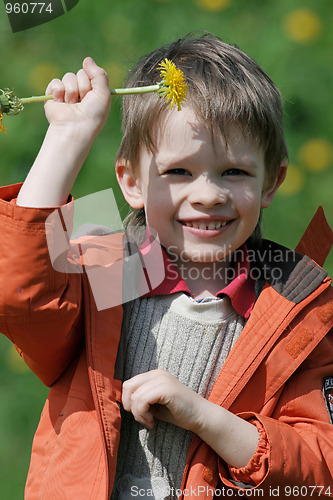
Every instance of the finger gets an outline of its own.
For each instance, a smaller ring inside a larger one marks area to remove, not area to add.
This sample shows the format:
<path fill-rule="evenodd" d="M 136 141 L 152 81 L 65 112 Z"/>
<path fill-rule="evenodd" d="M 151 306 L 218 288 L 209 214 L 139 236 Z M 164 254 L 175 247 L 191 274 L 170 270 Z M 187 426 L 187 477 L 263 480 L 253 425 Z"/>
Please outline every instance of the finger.
<path fill-rule="evenodd" d="M 122 405 L 126 411 L 133 412 L 134 407 L 138 405 L 138 399 L 140 395 L 145 389 L 148 383 L 149 387 L 149 379 L 145 383 L 145 374 L 140 374 L 128 380 L 123 383 L 122 398 Z"/>
<path fill-rule="evenodd" d="M 123 408 L 127 411 L 131 412 L 132 400 L 132 396 L 139 386 L 133 379 L 126 380 L 123 384 L 122 391 L 122 402 Z"/>
<path fill-rule="evenodd" d="M 154 427 L 155 423 L 154 419 L 154 415 L 150 405 L 146 403 L 142 402 L 141 401 L 138 405 L 134 405 L 132 409 L 132 413 L 135 420 L 139 423 L 150 429 Z"/>
<path fill-rule="evenodd" d="M 152 371 L 148 371 L 134 376 L 130 379 L 126 380 L 123 384 L 122 393 L 122 402 L 123 406 L 126 411 L 131 411 L 131 399 L 133 394 L 137 391 L 139 387 L 148 382 L 155 376 L 156 370 Z"/>
<path fill-rule="evenodd" d="M 129 379 L 128 379 L 123 383 L 129 386 L 138 386 L 152 379 L 154 380 L 158 377 L 172 377 L 172 375 L 168 372 L 162 369 L 154 369 L 156 370 L 152 370 L 138 374 Z"/>
<path fill-rule="evenodd" d="M 63 83 L 60 79 L 53 79 L 46 88 L 45 95 L 51 95 L 53 96 L 53 100 L 63 102 L 65 93 L 65 87 Z"/>
<path fill-rule="evenodd" d="M 131 401 L 131 406 L 130 410 L 133 415 L 134 419 L 141 424 L 149 428 L 153 428 L 155 423 L 154 418 L 154 414 L 153 412 L 151 398 L 155 399 L 156 396 L 152 395 L 151 390 L 148 383 L 141 386 L 132 394 Z"/>
<path fill-rule="evenodd" d="M 167 404 L 168 398 L 165 397 L 166 392 L 165 384 L 162 384 L 158 377 L 149 377 L 149 380 L 137 386 L 131 378 L 128 391 L 125 386 L 125 394 L 127 390 L 127 393 L 124 398 L 124 408 L 132 413 L 136 421 L 150 428 L 154 427 L 154 415 L 157 411 L 154 411 L 154 405 L 162 405 Z M 140 375 L 138 379 L 147 378 L 145 373 L 142 378 Z"/>
<path fill-rule="evenodd" d="M 63 78 L 62 80 L 65 87 L 65 95 L 64 99 L 66 103 L 77 103 L 79 98 L 79 94 L 77 78 L 75 74 L 73 73 L 66 73 Z"/>
<path fill-rule="evenodd" d="M 149 411 L 151 406 L 145 401 L 140 400 L 135 396 L 136 392 L 126 391 L 126 387 L 124 392 L 123 390 L 122 400 L 123 408 L 127 411 L 131 413 L 136 421 L 145 426 L 151 429 L 154 425 L 154 421 L 153 416 Z"/>
<path fill-rule="evenodd" d="M 83 68 L 87 75 L 91 81 L 91 85 L 93 89 L 95 89 L 100 92 L 109 92 L 109 82 L 107 74 L 105 70 L 97 65 L 91 57 L 86 57 L 83 62 Z"/>
<path fill-rule="evenodd" d="M 83 69 L 80 69 L 77 74 L 77 79 L 79 95 L 81 101 L 82 101 L 87 93 L 91 90 L 92 90 L 91 83 L 90 79 L 86 73 Z"/>

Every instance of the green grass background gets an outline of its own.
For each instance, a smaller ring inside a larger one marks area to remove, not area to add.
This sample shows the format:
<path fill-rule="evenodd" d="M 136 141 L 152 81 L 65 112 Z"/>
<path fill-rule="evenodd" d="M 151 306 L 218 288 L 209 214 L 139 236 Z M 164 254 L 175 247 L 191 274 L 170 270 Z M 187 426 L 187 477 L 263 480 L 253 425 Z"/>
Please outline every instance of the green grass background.
<path fill-rule="evenodd" d="M 285 125 L 292 166 L 286 191 L 278 195 L 264 216 L 264 236 L 294 248 L 318 206 L 323 204 L 329 224 L 333 227 L 333 177 L 332 144 L 333 130 L 332 109 L 333 55 L 333 0 L 224 0 L 80 0 L 79 4 L 67 14 L 42 26 L 13 34 L 6 16 L 4 4 L 0 3 L 0 88 L 12 87 L 20 97 L 43 93 L 50 79 L 79 69 L 84 56 L 90 55 L 102 66 L 108 70 L 111 87 L 120 86 L 127 71 L 140 56 L 162 44 L 195 30 L 208 30 L 220 36 L 226 42 L 236 44 L 260 63 L 277 84 L 284 98 L 286 111 Z M 0 339 L 0 500 L 14 500 L 23 498 L 24 485 L 28 467 L 31 444 L 47 390 L 25 367 L 5 337 Z M 0 134 L 0 167 L 1 185 L 23 181 L 38 151 L 47 127 L 42 104 L 30 104 L 19 116 L 3 118 L 9 135 Z M 120 96 L 113 99 L 111 114 L 107 124 L 96 140 L 73 189 L 76 199 L 111 186 L 114 190 L 119 208 L 124 211 L 126 207 L 115 182 L 114 169 L 114 158 L 120 139 Z M 311 167 L 301 149 L 313 139 L 320 139 L 328 147 L 328 156 L 319 169 Z M 301 40 L 292 35 L 298 21 L 288 16 L 304 8 L 310 11 L 309 25 L 300 26 Z M 327 261 L 327 269 L 333 274 L 333 259 L 331 254 Z"/>

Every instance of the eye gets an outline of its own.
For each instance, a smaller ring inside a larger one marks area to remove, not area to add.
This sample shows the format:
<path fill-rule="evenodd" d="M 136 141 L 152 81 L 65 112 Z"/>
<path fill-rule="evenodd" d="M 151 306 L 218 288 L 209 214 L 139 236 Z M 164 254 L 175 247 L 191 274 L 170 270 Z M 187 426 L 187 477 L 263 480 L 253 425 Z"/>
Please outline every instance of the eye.
<path fill-rule="evenodd" d="M 172 175 L 182 176 L 183 175 L 191 175 L 189 171 L 185 169 L 181 168 L 173 168 L 175 169 L 170 169 L 165 172 L 165 174 Z"/>
<path fill-rule="evenodd" d="M 222 176 L 227 176 L 225 175 L 232 176 L 246 176 L 249 174 L 244 170 L 236 168 L 232 168 L 227 170 L 222 173 Z"/>

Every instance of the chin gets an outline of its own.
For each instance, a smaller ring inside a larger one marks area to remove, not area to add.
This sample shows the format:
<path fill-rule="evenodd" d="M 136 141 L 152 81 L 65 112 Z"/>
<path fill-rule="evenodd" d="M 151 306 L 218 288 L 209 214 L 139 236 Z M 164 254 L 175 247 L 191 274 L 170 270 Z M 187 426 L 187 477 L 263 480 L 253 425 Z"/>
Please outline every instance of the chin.
<path fill-rule="evenodd" d="M 218 262 L 219 262 L 225 259 L 226 253 L 220 249 L 218 250 L 210 250 L 194 252 L 193 251 L 188 253 L 184 252 L 183 256 L 190 261 L 194 263 L 202 263 L 204 264 Z"/>

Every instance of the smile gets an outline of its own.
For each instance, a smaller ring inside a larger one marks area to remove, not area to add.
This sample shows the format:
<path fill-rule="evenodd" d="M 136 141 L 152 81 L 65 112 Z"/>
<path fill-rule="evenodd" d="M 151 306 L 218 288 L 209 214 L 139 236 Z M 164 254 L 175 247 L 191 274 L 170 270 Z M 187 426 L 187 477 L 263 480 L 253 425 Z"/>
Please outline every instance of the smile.
<path fill-rule="evenodd" d="M 230 221 L 209 221 L 211 222 L 205 221 L 207 222 L 201 221 L 196 221 L 188 222 L 190 221 L 186 221 L 182 222 L 182 224 L 188 227 L 190 227 L 203 230 L 214 230 L 218 229 L 227 225 Z"/>

